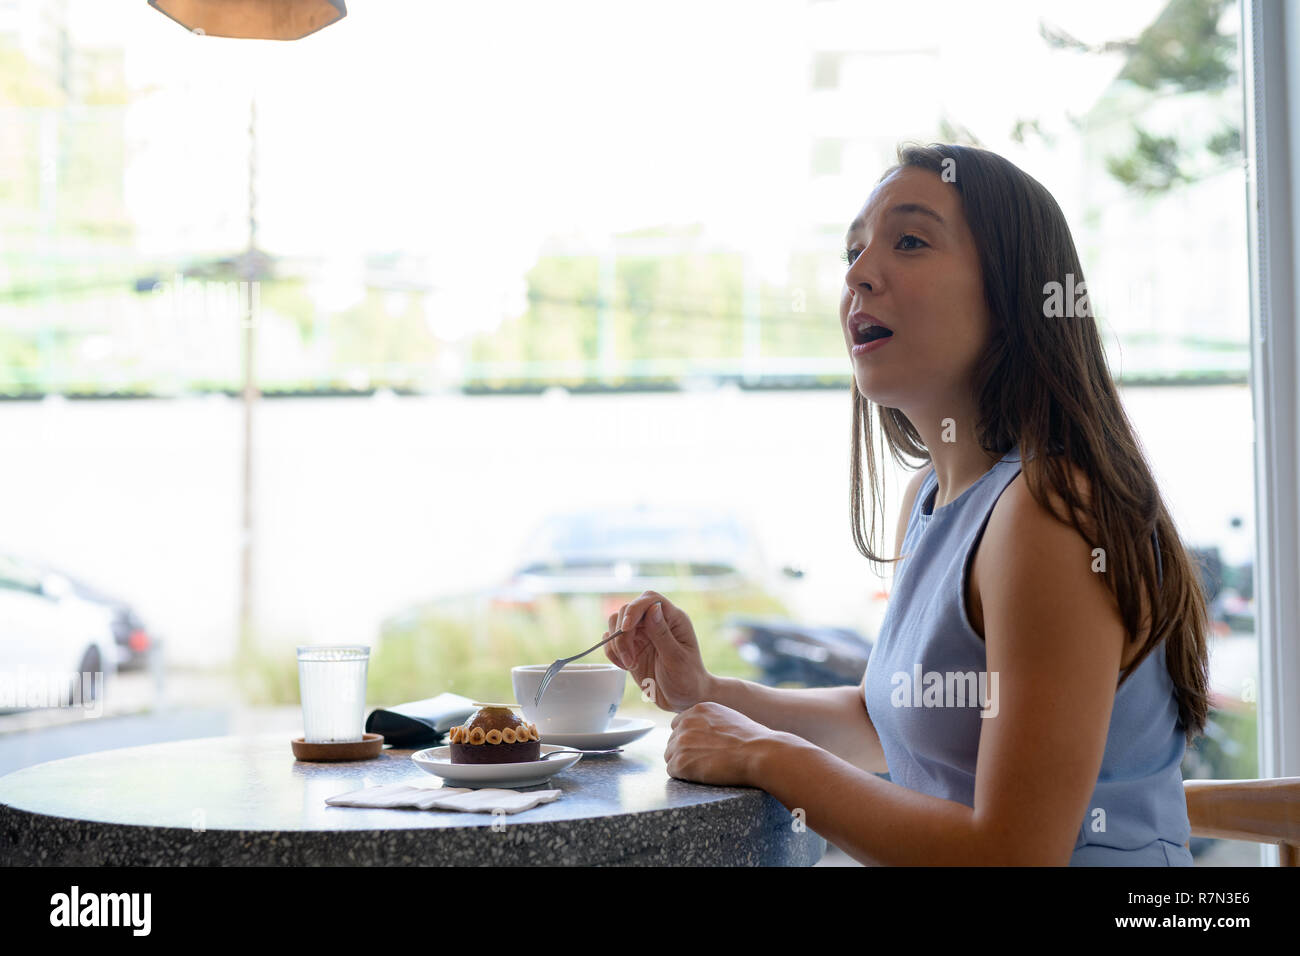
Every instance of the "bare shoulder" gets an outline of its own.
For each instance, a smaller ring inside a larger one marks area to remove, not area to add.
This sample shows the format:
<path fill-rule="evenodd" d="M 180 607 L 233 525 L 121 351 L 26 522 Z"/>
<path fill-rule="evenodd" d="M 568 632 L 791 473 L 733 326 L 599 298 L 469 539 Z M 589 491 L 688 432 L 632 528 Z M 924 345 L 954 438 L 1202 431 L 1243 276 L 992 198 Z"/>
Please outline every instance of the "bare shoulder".
<path fill-rule="evenodd" d="M 988 546 L 990 561 L 1001 566 L 1005 549 L 1022 545 L 1027 542 L 1049 540 L 1059 544 L 1069 541 L 1075 548 L 1087 546 L 1090 552 L 1091 547 L 1067 519 L 1068 507 L 1062 496 L 1050 484 L 1044 488 L 1050 508 L 1042 506 L 1031 493 L 1022 470 L 1008 485 L 998 499 L 990 515 L 981 544 L 981 552 Z M 1085 473 L 1076 465 L 1070 464 L 1068 469 L 1073 493 L 1081 507 L 1086 508 L 1091 499 L 1091 485 Z"/>
<path fill-rule="evenodd" d="M 1045 485 L 1043 490 L 1047 496 L 1051 511 L 1044 510 L 1033 498 L 1029 491 L 1024 472 L 1021 471 L 1006 490 L 1005 494 L 1010 496 L 1010 508 L 1028 508 L 1032 505 L 1044 518 L 1050 517 L 1069 525 L 1067 504 L 1056 488 L 1049 483 Z M 1074 463 L 1067 463 L 1067 474 L 1072 492 L 1077 500 L 1077 507 L 1087 508 L 1091 501 L 1091 483 L 1083 469 Z"/>
<path fill-rule="evenodd" d="M 1105 543 L 1089 539 L 1065 519 L 1068 507 L 1060 494 L 1050 486 L 1044 489 L 1052 510 L 1048 510 L 1031 495 L 1023 471 L 1008 485 L 992 510 L 976 563 L 983 568 L 1016 569 L 1017 583 L 986 571 L 982 577 L 972 566 L 972 583 L 981 612 L 1000 588 L 1004 592 L 1009 588 L 1053 591 L 1068 598 L 1071 604 L 1103 618 L 1112 619 L 1118 610 L 1115 600 L 1098 568 L 1096 548 L 1105 548 Z M 1074 495 L 1084 509 L 1091 502 L 1091 484 L 1082 469 L 1072 463 L 1068 469 Z M 1125 666 L 1139 648 L 1127 640 L 1121 657 Z M 1144 595 L 1141 602 L 1144 614 L 1148 606 Z"/>

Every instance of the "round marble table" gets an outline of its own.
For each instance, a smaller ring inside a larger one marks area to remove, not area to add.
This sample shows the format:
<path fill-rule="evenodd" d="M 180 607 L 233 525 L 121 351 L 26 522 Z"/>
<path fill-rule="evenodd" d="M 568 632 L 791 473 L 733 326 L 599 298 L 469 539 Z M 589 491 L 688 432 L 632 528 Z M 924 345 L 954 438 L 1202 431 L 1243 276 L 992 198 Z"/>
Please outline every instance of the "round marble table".
<path fill-rule="evenodd" d="M 386 749 L 378 758 L 344 763 L 305 763 L 294 759 L 286 733 L 210 738 L 112 750 L 35 765 L 0 778 L 0 861 L 12 864 L 148 866 L 153 865 L 810 865 L 822 858 L 826 843 L 766 792 L 750 788 L 705 786 L 669 778 L 663 756 L 669 729 L 660 726 L 616 755 L 585 757 L 537 789 L 563 789 L 558 800 L 506 816 L 450 811 L 326 806 L 326 797 L 365 787 L 402 782 L 437 782 L 408 759 L 412 750 Z"/>

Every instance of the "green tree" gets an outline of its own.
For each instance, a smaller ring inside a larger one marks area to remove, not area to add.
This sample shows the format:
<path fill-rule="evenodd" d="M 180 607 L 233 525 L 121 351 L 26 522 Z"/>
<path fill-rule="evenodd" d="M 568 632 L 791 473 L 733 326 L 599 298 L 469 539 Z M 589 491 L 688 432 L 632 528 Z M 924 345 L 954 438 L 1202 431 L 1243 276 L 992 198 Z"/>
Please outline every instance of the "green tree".
<path fill-rule="evenodd" d="M 1236 0 L 1171 0 L 1154 22 L 1133 39 L 1114 40 L 1090 45 L 1053 26 L 1040 21 L 1040 34 L 1051 48 L 1095 54 L 1123 53 L 1127 60 L 1117 79 L 1156 94 L 1222 92 L 1236 82 L 1237 37 L 1218 30 L 1226 11 L 1236 6 Z M 1202 157 L 1209 155 L 1217 169 L 1241 159 L 1241 130 L 1234 124 L 1228 125 L 1203 140 L 1185 140 L 1173 135 L 1158 135 L 1133 122 L 1134 142 L 1127 154 L 1107 158 L 1109 175 L 1133 190 L 1155 195 L 1206 176 Z M 1037 130 L 1037 121 L 1021 119 L 1014 128 L 1011 136 L 1021 143 L 1028 132 Z"/>

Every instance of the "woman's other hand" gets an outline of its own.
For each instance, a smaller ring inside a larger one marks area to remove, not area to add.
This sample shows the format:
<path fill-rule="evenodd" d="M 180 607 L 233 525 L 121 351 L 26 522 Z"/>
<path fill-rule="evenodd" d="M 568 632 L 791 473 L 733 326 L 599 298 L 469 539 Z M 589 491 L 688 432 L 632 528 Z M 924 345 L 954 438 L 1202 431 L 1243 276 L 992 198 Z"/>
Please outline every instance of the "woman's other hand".
<path fill-rule="evenodd" d="M 678 714 L 672 721 L 672 732 L 665 751 L 665 758 L 669 775 L 678 779 L 719 786 L 733 785 L 763 787 L 759 763 L 765 755 L 797 738 L 775 731 L 724 705 L 714 702 L 703 702 Z"/>

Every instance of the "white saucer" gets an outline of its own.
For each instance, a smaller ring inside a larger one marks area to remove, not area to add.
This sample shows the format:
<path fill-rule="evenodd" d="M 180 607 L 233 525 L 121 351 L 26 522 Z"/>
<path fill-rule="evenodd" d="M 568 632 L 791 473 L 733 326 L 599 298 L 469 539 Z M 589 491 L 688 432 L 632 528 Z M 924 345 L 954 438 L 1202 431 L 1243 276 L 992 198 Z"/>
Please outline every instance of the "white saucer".
<path fill-rule="evenodd" d="M 555 774 L 574 765 L 582 758 L 582 754 L 573 754 L 537 761 L 490 764 L 452 764 L 451 759 L 451 746 L 446 745 L 417 751 L 410 758 L 422 769 L 431 774 L 442 778 L 449 786 L 474 788 L 489 787 L 523 787 L 542 783 Z M 541 755 L 566 748 L 560 745 L 542 744 L 540 750 Z"/>
<path fill-rule="evenodd" d="M 560 733 L 548 732 L 543 734 L 546 743 L 586 750 L 608 749 L 623 746 L 648 734 L 656 725 L 652 719 L 643 718 L 613 717 L 605 731 L 594 733 Z"/>

